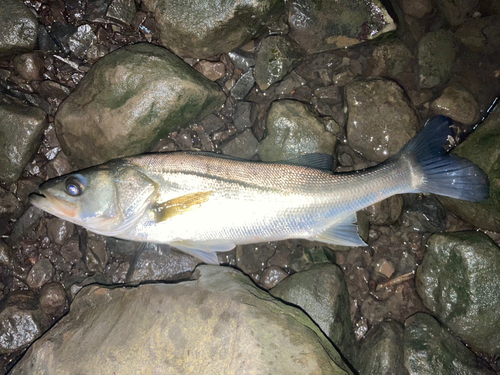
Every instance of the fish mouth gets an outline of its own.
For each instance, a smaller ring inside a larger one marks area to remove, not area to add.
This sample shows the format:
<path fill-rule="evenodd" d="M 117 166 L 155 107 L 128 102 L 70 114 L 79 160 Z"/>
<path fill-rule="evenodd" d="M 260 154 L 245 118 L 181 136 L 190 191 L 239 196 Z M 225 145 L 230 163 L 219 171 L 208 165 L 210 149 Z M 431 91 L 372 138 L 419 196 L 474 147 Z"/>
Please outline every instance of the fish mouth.
<path fill-rule="evenodd" d="M 76 205 L 72 203 L 62 201 L 50 195 L 49 194 L 45 195 L 40 192 L 38 193 L 31 193 L 28 198 L 30 203 L 34 206 L 47 212 L 53 215 L 64 219 L 73 218 L 75 217 L 77 209 Z"/>

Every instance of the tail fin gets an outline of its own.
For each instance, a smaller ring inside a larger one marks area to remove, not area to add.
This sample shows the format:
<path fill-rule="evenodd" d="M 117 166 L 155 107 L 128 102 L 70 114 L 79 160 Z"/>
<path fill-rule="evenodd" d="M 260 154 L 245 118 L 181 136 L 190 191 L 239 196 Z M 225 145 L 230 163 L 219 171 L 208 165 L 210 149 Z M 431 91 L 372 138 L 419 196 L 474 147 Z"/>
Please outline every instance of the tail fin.
<path fill-rule="evenodd" d="M 489 197 L 489 183 L 488 176 L 476 165 L 464 158 L 447 154 L 443 147 L 451 133 L 450 127 L 452 123 L 450 119 L 444 116 L 438 116 L 428 121 L 424 128 L 404 146 L 400 155 L 410 155 L 415 164 L 423 174 L 423 181 L 416 192 L 427 192 L 459 199 L 478 202 L 485 200 Z"/>

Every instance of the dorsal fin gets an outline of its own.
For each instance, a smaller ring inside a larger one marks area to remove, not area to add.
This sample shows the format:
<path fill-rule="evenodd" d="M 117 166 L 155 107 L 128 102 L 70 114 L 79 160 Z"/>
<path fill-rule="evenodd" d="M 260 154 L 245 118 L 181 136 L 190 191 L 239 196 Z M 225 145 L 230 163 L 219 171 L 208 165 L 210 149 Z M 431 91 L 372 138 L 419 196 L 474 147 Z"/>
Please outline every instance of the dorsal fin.
<path fill-rule="evenodd" d="M 332 155 L 323 153 L 312 153 L 303 155 L 297 158 L 277 162 L 276 163 L 293 165 L 306 167 L 323 170 L 324 171 L 331 171 L 334 164 L 334 160 Z"/>

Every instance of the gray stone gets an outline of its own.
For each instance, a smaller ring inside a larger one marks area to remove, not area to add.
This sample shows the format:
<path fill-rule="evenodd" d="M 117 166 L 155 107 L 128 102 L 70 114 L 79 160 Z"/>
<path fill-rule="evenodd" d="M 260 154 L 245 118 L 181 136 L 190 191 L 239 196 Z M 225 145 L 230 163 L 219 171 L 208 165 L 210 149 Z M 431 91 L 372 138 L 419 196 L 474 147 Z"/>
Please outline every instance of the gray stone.
<path fill-rule="evenodd" d="M 48 259 L 43 258 L 38 260 L 35 264 L 31 269 L 27 277 L 26 282 L 30 288 L 39 288 L 50 281 L 54 275 L 54 268 L 52 264 Z"/>
<path fill-rule="evenodd" d="M 69 50 L 75 54 L 78 58 L 84 58 L 87 54 L 88 49 L 97 42 L 97 38 L 89 24 L 85 24 L 78 27 L 76 31 L 68 37 L 68 44 Z"/>
<path fill-rule="evenodd" d="M 260 283 L 264 288 L 268 290 L 275 287 L 278 284 L 284 279 L 288 277 L 288 273 L 281 268 L 277 266 L 270 266 L 265 269 L 262 273 L 262 277 Z"/>
<path fill-rule="evenodd" d="M 88 231 L 84 231 L 80 238 L 80 245 L 84 263 L 90 271 L 97 272 L 103 272 L 108 262 L 109 258 L 109 254 L 106 242 L 107 237 Z"/>
<path fill-rule="evenodd" d="M 443 327 L 430 315 L 423 313 L 418 313 L 405 320 L 404 348 L 405 366 L 410 375 L 462 374 L 465 375 L 494 375 L 495 373 L 487 368 L 486 364 L 463 344 L 460 340 L 451 334 L 447 329 Z"/>
<path fill-rule="evenodd" d="M 79 292 L 72 305 L 69 314 L 62 318 L 43 338 L 33 345 L 12 371 L 12 375 L 43 372 L 56 375 L 66 373 L 113 373 L 134 374 L 141 371 L 145 374 L 171 373 L 180 374 L 227 374 L 262 373 L 263 369 L 266 373 L 347 375 L 352 373 L 343 362 L 339 354 L 312 321 L 302 311 L 275 300 L 267 293 L 254 286 L 249 279 L 237 271 L 229 268 L 209 266 L 198 267 L 194 280 L 177 284 L 147 284 L 132 288 L 111 288 L 91 286 Z"/>
<path fill-rule="evenodd" d="M 272 295 L 294 305 L 301 307 L 331 340 L 344 356 L 354 365 L 356 364 L 357 348 L 349 311 L 349 295 L 342 270 L 336 265 L 328 263 L 322 263 L 313 266 L 305 271 L 294 274 L 285 279 L 270 291 Z"/>
<path fill-rule="evenodd" d="M 0 309 L 0 354 L 5 354 L 14 352 L 29 345 L 43 333 L 48 327 L 50 323 L 44 315 L 38 308 L 38 300 L 32 292 L 26 291 L 11 292 L 2 302 Z"/>
<path fill-rule="evenodd" d="M 153 13 L 160 31 L 160 38 L 163 45 L 171 49 L 178 55 L 182 57 L 204 58 L 228 52 L 258 36 L 265 30 L 267 24 L 275 20 L 284 11 L 284 2 L 279 0 L 233 0 L 229 1 L 215 0 L 198 0 L 189 2 L 157 0 L 145 0 L 143 5 Z"/>
<path fill-rule="evenodd" d="M 455 40 L 451 32 L 441 29 L 427 33 L 420 41 L 418 47 L 418 63 L 417 84 L 420 89 L 431 88 L 442 85 L 448 81 L 454 66 L 457 50 L 455 44 Z"/>
<path fill-rule="evenodd" d="M 414 17 L 421 18 L 432 10 L 432 0 L 401 0 L 401 6 L 405 14 Z"/>
<path fill-rule="evenodd" d="M 500 148 L 498 147 L 500 140 L 500 106 L 497 106 L 484 122 L 462 143 L 451 152 L 455 155 L 469 159 L 487 173 L 490 183 L 490 199 L 480 203 L 470 202 L 443 197 L 439 197 L 440 201 L 449 209 L 461 218 L 477 227 L 494 231 L 500 232 Z"/>
<path fill-rule="evenodd" d="M 396 195 L 381 201 L 363 210 L 368 216 L 370 224 L 379 226 L 384 225 L 390 225 L 395 223 L 398 219 L 402 212 L 403 206 L 403 199 L 401 195 Z"/>
<path fill-rule="evenodd" d="M 462 44 L 475 51 L 491 54 L 498 52 L 500 45 L 500 14 L 493 14 L 493 15 L 485 17 L 472 18 L 465 21 L 455 32 L 455 37 L 459 39 Z"/>
<path fill-rule="evenodd" d="M 253 70 L 251 67 L 247 72 L 242 75 L 234 85 L 231 90 L 231 96 L 236 99 L 241 100 L 245 98 L 255 84 L 255 79 L 253 74 Z"/>
<path fill-rule="evenodd" d="M 265 90 L 272 84 L 281 80 L 299 64 L 301 60 L 300 55 L 300 50 L 283 36 L 271 36 L 264 39 L 261 45 L 257 58 L 256 65 L 254 71 L 254 76 L 258 85 L 261 90 Z"/>
<path fill-rule="evenodd" d="M 126 282 L 131 283 L 139 283 L 147 281 L 172 280 L 178 280 L 188 278 L 195 268 L 201 261 L 184 253 L 172 250 L 168 245 L 162 245 L 149 243 L 145 243 L 136 251 L 137 253 L 131 264 L 127 275 Z"/>
<path fill-rule="evenodd" d="M 16 246 L 23 237 L 34 237 L 34 230 L 38 225 L 43 215 L 43 211 L 33 206 L 29 206 L 19 219 L 16 222 L 14 226 L 11 234 L 7 240 L 7 243 L 11 246 Z"/>
<path fill-rule="evenodd" d="M 271 106 L 267 116 L 267 128 L 268 136 L 259 144 L 259 155 L 262 160 L 267 161 L 277 161 L 295 158 L 305 154 L 314 153 L 320 153 L 333 154 L 336 142 L 336 137 L 331 133 L 325 130 L 323 123 L 311 112 L 305 104 L 291 100 L 275 101 Z"/>
<path fill-rule="evenodd" d="M 351 81 L 345 88 L 345 101 L 348 107 L 347 136 L 349 145 L 367 159 L 377 162 L 381 162 L 400 150 L 416 133 L 419 126 L 419 122 L 414 110 L 408 101 L 402 89 L 394 82 L 383 79 L 362 79 Z"/>
<path fill-rule="evenodd" d="M 442 322 L 458 336 L 474 349 L 494 355 L 500 355 L 500 299 L 498 292 L 500 288 L 500 250 L 491 240 L 488 236 L 480 232 L 458 232 L 433 235 L 428 242 L 427 253 L 422 264 L 417 270 L 416 281 L 417 291 L 425 306 Z"/>
<path fill-rule="evenodd" d="M 66 292 L 64 288 L 61 284 L 56 282 L 52 282 L 44 285 L 40 291 L 40 309 L 46 314 L 56 319 L 62 316 L 66 310 L 68 306 L 67 297 Z"/>
<path fill-rule="evenodd" d="M 431 108 L 436 115 L 443 115 L 451 118 L 454 120 L 466 125 L 471 125 L 477 123 L 480 118 L 479 106 L 477 102 L 469 91 L 462 87 L 453 85 L 446 87 L 440 97 L 439 97 L 431 103 Z"/>
<path fill-rule="evenodd" d="M 61 255 L 67 263 L 74 264 L 78 262 L 78 261 L 82 259 L 82 253 L 80 250 L 80 240 L 76 237 L 71 237 L 67 239 L 61 247 Z"/>
<path fill-rule="evenodd" d="M 115 20 L 122 22 L 123 24 L 130 25 L 132 22 L 136 13 L 136 5 L 134 0 L 112 0 L 106 12 L 106 16 Z"/>
<path fill-rule="evenodd" d="M 23 51 L 33 50 L 37 39 L 38 27 L 38 22 L 36 17 L 21 1 L 15 0 L 2 0 L 0 3 L 0 25 L 2 25 L 0 32 L 0 55 L 5 54 L 11 54 Z"/>
<path fill-rule="evenodd" d="M 250 129 L 246 129 L 246 130 L 228 142 L 221 146 L 221 149 L 224 154 L 245 159 L 252 159 L 256 155 L 259 143 L 255 137 Z"/>
<path fill-rule="evenodd" d="M 14 194 L 0 187 L 0 221 L 4 221 L 17 218 L 22 212 L 21 204 Z"/>
<path fill-rule="evenodd" d="M 397 39 L 389 40 L 379 45 L 373 50 L 372 57 L 374 67 L 371 75 L 380 76 L 385 76 L 394 77 L 400 73 L 404 72 L 409 65 L 413 57 L 411 52 L 401 40 Z"/>
<path fill-rule="evenodd" d="M 435 233 L 444 232 L 446 229 L 446 225 L 445 221 L 446 217 L 446 211 L 443 206 L 435 196 L 427 196 L 421 197 L 417 195 L 405 195 L 403 211 L 401 222 L 402 221 L 403 230 L 424 232 L 429 233 Z"/>
<path fill-rule="evenodd" d="M 257 113 L 254 108 L 255 107 L 254 103 L 250 102 L 240 102 L 240 101 L 236 103 L 235 112 L 233 116 L 233 120 L 234 124 L 238 131 L 242 131 L 246 129 L 252 127 L 253 124 L 257 116 Z"/>
<path fill-rule="evenodd" d="M 42 59 L 38 53 L 26 53 L 16 56 L 13 61 L 14 63 L 14 68 L 21 77 L 27 81 L 42 80 L 42 71 L 44 67 L 44 64 Z"/>
<path fill-rule="evenodd" d="M 241 53 L 229 52 L 228 55 L 231 60 L 231 61 L 236 69 L 241 69 L 242 71 L 246 71 L 250 68 L 255 66 L 256 62 L 256 57 L 252 54 Z"/>
<path fill-rule="evenodd" d="M 150 149 L 161 138 L 198 117 L 202 118 L 224 103 L 225 97 L 219 86 L 206 78 L 167 50 L 157 46 L 142 43 L 121 48 L 100 59 L 85 76 L 78 86 L 60 106 L 55 119 L 56 128 L 61 145 L 66 155 L 80 168 L 101 163 L 113 158 L 142 153 Z"/>
<path fill-rule="evenodd" d="M 463 23 L 469 15 L 473 13 L 478 4 L 478 0 L 438 0 L 437 2 L 448 22 L 452 26 L 457 26 Z"/>
<path fill-rule="evenodd" d="M 6 266 L 11 266 L 13 263 L 15 259 L 15 255 L 13 249 L 6 243 L 2 240 L 0 240 L 0 264 L 2 264 Z"/>
<path fill-rule="evenodd" d="M 373 0 L 365 2 L 357 1 L 315 0 L 295 0 L 287 2 L 287 16 L 290 27 L 290 37 L 296 41 L 308 54 L 348 47 L 379 36 L 396 29 L 396 25 L 384 6 L 377 0 Z"/>
<path fill-rule="evenodd" d="M 404 358 L 403 341 L 404 329 L 400 324 L 392 320 L 386 320 L 371 328 L 362 341 L 359 355 L 359 359 L 357 368 L 360 374 L 401 375 L 407 375 L 408 373 L 404 366 Z"/>
<path fill-rule="evenodd" d="M 74 228 L 74 224 L 62 219 L 56 218 L 52 218 L 47 221 L 47 232 L 48 236 L 52 243 L 55 243 L 61 245 L 70 237 L 73 235 Z"/>
<path fill-rule="evenodd" d="M 40 142 L 43 130 L 47 123 L 45 112 L 38 108 L 11 101 L 6 101 L 2 102 L 0 96 L 0 166 L 0 181 L 7 183 L 16 181 L 21 175 L 26 165 L 31 159 L 37 150 Z"/>

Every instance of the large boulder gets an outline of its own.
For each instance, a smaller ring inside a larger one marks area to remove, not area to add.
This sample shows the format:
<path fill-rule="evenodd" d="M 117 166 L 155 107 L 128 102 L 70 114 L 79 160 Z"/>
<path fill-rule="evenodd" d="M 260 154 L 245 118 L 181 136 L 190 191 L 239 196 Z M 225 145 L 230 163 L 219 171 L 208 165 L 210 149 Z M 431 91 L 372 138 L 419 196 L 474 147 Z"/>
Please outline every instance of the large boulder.
<path fill-rule="evenodd" d="M 224 103 L 225 97 L 220 87 L 206 78 L 175 55 L 163 48 L 149 44 L 142 43 L 121 48 L 107 55 L 96 63 L 66 100 L 61 104 L 55 118 L 56 130 L 63 149 L 68 157 L 80 168 L 86 167 L 104 162 L 110 159 L 142 153 L 150 149 L 161 137 L 194 119 L 204 117 Z"/>
<path fill-rule="evenodd" d="M 24 5 L 22 1 L 16 0 L 0 0 L 0 55 L 5 54 L 11 54 L 23 51 L 33 50 L 37 41 L 38 29 L 38 22 L 34 13 Z"/>
<path fill-rule="evenodd" d="M 301 311 L 278 301 L 257 287 L 245 276 L 234 269 L 202 265 L 195 273 L 192 281 L 175 284 L 147 284 L 134 288 L 111 288 L 94 285 L 83 289 L 76 297 L 67 316 L 60 320 L 47 334 L 34 344 L 12 371 L 12 375 L 46 373 L 54 375 L 71 373 L 134 374 L 300 374 L 351 374 L 338 353 L 316 325 Z"/>

